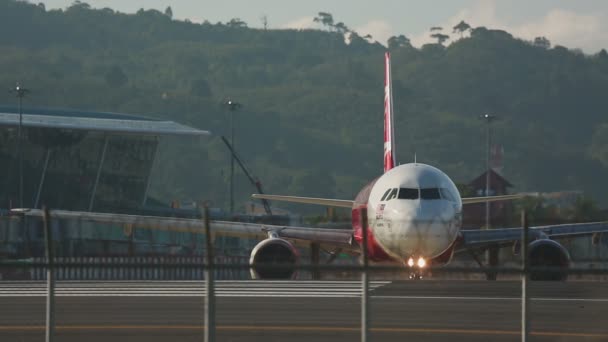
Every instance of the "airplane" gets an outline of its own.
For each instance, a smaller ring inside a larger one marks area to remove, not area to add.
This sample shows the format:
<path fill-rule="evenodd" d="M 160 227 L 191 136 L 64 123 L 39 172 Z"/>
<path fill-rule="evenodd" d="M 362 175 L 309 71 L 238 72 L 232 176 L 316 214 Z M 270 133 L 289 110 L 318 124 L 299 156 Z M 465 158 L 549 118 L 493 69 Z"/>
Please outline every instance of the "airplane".
<path fill-rule="evenodd" d="M 487 230 L 462 230 L 462 206 L 468 204 L 517 199 L 520 195 L 512 195 L 462 198 L 454 183 L 444 172 L 432 166 L 417 162 L 398 165 L 395 156 L 394 122 L 391 80 L 390 52 L 385 52 L 384 121 L 384 173 L 363 187 L 354 200 L 329 199 L 278 195 L 254 194 L 253 198 L 311 204 L 333 207 L 350 208 L 352 215 L 352 230 L 283 226 L 221 221 L 211 221 L 210 226 L 211 234 L 261 239 L 253 249 L 250 256 L 251 273 L 254 279 L 288 279 L 294 276 L 299 257 L 297 246 L 313 243 L 328 251 L 361 254 L 364 239 L 361 217 L 367 217 L 367 258 L 374 262 L 396 262 L 404 264 L 416 278 L 420 278 L 423 270 L 430 265 L 448 265 L 456 252 L 478 250 L 519 244 L 522 236 L 522 228 L 503 228 Z M 544 266 L 565 269 L 570 266 L 570 256 L 566 248 L 554 239 L 596 234 L 608 231 L 608 222 L 597 222 L 530 227 L 530 242 L 528 248 L 530 266 Z M 142 228 L 201 233 L 204 228 L 201 220 L 104 213 L 79 212 L 54 210 L 53 217 L 124 225 L 131 228 Z M 530 278 L 534 280 L 566 280 L 567 274 L 563 272 L 533 272 Z M 33 209 L 20 211 L 25 216 L 42 217 L 42 210 Z M 280 264 L 281 268 L 273 269 L 269 264 Z"/>

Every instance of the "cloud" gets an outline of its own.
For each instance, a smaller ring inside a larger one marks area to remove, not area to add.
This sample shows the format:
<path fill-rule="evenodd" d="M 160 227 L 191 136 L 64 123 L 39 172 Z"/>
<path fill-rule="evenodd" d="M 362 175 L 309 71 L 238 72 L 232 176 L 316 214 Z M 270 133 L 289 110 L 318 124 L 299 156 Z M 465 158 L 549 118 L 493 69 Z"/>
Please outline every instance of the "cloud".
<path fill-rule="evenodd" d="M 312 20 L 315 18 L 312 16 L 306 16 L 304 17 L 298 18 L 281 25 L 282 28 L 297 29 L 304 29 L 317 28 L 320 26 Z"/>
<path fill-rule="evenodd" d="M 546 37 L 555 44 L 565 45 L 570 48 L 581 48 L 588 52 L 595 52 L 607 46 L 608 39 L 605 37 L 608 33 L 608 26 L 604 24 L 606 19 L 604 14 L 579 14 L 574 12 L 561 9 L 553 9 L 539 21 L 528 23 L 512 28 L 510 32 L 519 37 L 530 40 L 541 35 Z"/>
<path fill-rule="evenodd" d="M 363 25 L 358 27 L 354 29 L 360 36 L 364 36 L 368 34 L 372 35 L 372 39 L 377 41 L 384 45 L 386 45 L 389 37 L 393 35 L 392 31 L 393 31 L 389 23 L 383 20 L 371 20 Z"/>
<path fill-rule="evenodd" d="M 532 40 L 536 37 L 543 36 L 549 39 L 553 45 L 559 44 L 571 48 L 580 48 L 588 53 L 592 53 L 608 46 L 608 31 L 607 16 L 603 13 L 583 14 L 568 10 L 556 8 L 548 11 L 545 15 L 517 24 L 501 19 L 497 13 L 495 1 L 479 0 L 474 6 L 461 10 L 440 25 L 444 28 L 443 32 L 457 38 L 457 34 L 452 34 L 452 27 L 463 20 L 474 27 L 484 26 L 490 29 L 499 29 L 504 30 L 521 39 Z M 434 41 L 426 30 L 415 34 L 410 37 L 413 45 L 418 46 Z"/>

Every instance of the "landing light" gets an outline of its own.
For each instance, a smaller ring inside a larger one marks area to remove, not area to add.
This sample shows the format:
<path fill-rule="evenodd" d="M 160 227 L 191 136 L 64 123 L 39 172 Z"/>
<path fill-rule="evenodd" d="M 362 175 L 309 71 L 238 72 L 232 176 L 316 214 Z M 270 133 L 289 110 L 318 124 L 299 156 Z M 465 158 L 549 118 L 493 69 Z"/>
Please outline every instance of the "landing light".
<path fill-rule="evenodd" d="M 420 268 L 424 268 L 426 265 L 426 261 L 421 257 L 420 257 L 417 262 L 417 266 Z"/>
<path fill-rule="evenodd" d="M 410 257 L 407 262 L 407 263 L 409 267 L 413 267 L 415 263 L 413 258 Z"/>

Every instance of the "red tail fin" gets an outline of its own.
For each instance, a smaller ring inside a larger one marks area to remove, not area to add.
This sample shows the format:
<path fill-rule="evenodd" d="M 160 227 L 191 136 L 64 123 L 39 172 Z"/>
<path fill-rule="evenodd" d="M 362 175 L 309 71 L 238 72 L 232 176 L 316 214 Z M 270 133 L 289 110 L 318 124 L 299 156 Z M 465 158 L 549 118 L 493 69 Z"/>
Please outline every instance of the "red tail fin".
<path fill-rule="evenodd" d="M 390 56 L 390 52 L 385 52 L 385 85 L 384 92 L 385 90 L 384 107 L 384 172 L 388 171 L 396 165 L 395 158 L 394 130 L 393 119 L 392 83 L 391 77 Z"/>

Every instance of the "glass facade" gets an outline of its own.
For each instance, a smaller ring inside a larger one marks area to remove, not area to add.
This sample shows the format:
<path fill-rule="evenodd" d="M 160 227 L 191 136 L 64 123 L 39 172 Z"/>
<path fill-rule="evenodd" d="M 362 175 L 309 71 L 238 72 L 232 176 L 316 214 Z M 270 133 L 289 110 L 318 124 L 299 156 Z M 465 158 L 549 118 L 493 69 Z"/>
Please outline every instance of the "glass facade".
<path fill-rule="evenodd" d="M 70 210 L 86 210 L 120 212 L 130 212 L 139 208 L 143 202 L 149 175 L 153 164 L 158 142 L 157 136 L 141 135 L 119 135 L 93 131 L 57 130 L 46 128 L 24 128 L 22 136 L 23 180 L 23 206 L 40 208 L 44 205 L 50 208 Z M 0 158 L 4 166 L 0 171 L 0 207 L 7 208 L 19 206 L 19 161 L 17 129 L 13 128 L 0 129 Z"/>

